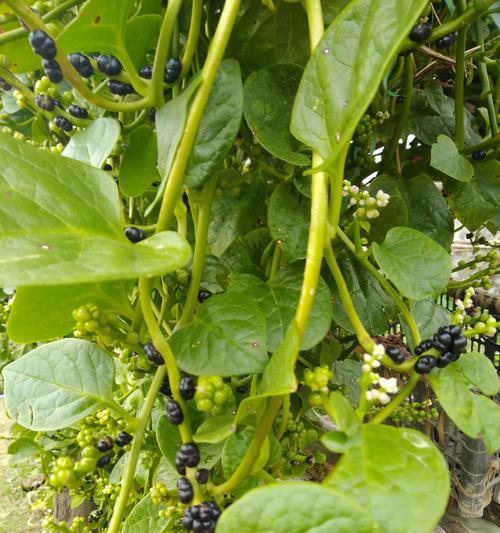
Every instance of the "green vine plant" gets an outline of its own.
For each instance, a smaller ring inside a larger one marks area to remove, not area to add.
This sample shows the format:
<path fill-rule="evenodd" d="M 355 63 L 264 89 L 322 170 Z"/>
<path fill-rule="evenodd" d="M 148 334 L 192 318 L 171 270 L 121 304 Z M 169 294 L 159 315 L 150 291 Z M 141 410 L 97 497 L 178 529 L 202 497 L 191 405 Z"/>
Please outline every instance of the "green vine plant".
<path fill-rule="evenodd" d="M 2 354 L 10 350 L 11 360 L 3 369 L 5 406 L 17 429 L 8 451 L 17 462 L 31 461 L 46 480 L 39 492 L 44 531 L 130 533 L 150 532 L 289 533 L 308 531 L 430 533 L 446 511 L 451 486 L 445 456 L 428 436 L 438 417 L 447 416 L 467 436 L 482 439 L 492 454 L 500 448 L 500 413 L 493 398 L 500 390 L 494 363 L 470 347 L 477 335 L 495 336 L 499 322 L 476 302 L 475 290 L 489 288 L 498 270 L 493 234 L 499 229 L 500 193 L 498 155 L 498 4 L 491 0 L 298 0 L 42 0 L 3 0 L 0 18 L 0 199 L 0 263 Z M 466 229 L 474 256 L 452 268 L 451 246 L 459 226 Z M 51 511 L 61 494 L 68 495 L 77 516 L 67 523 Z M 448 289 L 467 289 L 451 313 L 438 302 Z"/>

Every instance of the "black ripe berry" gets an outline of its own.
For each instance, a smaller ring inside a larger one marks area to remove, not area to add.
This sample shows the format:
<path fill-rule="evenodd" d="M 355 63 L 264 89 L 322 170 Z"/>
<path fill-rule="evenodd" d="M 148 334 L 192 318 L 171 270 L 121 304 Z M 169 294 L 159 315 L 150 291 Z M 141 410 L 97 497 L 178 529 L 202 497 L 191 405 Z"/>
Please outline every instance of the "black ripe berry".
<path fill-rule="evenodd" d="M 393 346 L 389 346 L 386 350 L 386 354 L 397 364 L 402 364 L 405 360 L 405 358 L 402 352 L 397 347 Z"/>
<path fill-rule="evenodd" d="M 186 443 L 181 445 L 176 455 L 176 465 L 178 461 L 188 467 L 193 468 L 199 464 L 200 460 L 200 454 L 198 448 L 195 443 Z"/>
<path fill-rule="evenodd" d="M 74 104 L 72 104 L 68 107 L 68 111 L 73 117 L 77 118 L 84 119 L 88 118 L 88 111 L 84 108 L 78 106 Z"/>
<path fill-rule="evenodd" d="M 432 346 L 432 340 L 428 339 L 423 341 L 420 344 L 415 347 L 414 351 L 415 355 L 420 355 L 431 348 Z"/>
<path fill-rule="evenodd" d="M 465 336 L 461 335 L 459 336 L 454 338 L 452 342 L 451 349 L 452 352 L 458 355 L 464 352 L 466 348 L 467 342 Z"/>
<path fill-rule="evenodd" d="M 475 160 L 481 160 L 485 159 L 487 154 L 485 150 L 479 150 L 472 152 L 472 158 Z"/>
<path fill-rule="evenodd" d="M 194 378 L 191 376 L 183 376 L 180 380 L 179 386 L 179 390 L 180 394 L 183 399 L 188 400 L 192 399 L 194 395 L 196 390 L 196 386 Z"/>
<path fill-rule="evenodd" d="M 43 30 L 35 30 L 30 33 L 29 37 L 29 41 L 32 48 L 35 53 L 45 59 L 54 59 L 57 53 L 57 51 L 54 40 Z"/>
<path fill-rule="evenodd" d="M 0 77 L 0 89 L 4 91 L 8 91 L 12 89 L 12 86 L 5 81 L 4 79 Z"/>
<path fill-rule="evenodd" d="M 449 352 L 443 354 L 438 358 L 436 362 L 436 366 L 439 368 L 443 368 L 452 362 L 454 354 L 452 354 Z"/>
<path fill-rule="evenodd" d="M 169 399 L 166 405 L 166 411 L 167 417 L 169 421 L 172 425 L 179 425 L 184 421 L 184 416 L 181 407 L 175 400 Z"/>
<path fill-rule="evenodd" d="M 446 35 L 441 38 L 437 39 L 434 43 L 437 49 L 446 49 L 451 47 L 456 40 L 458 35 L 456 31 Z"/>
<path fill-rule="evenodd" d="M 444 352 L 448 351 L 451 345 L 452 340 L 452 336 L 448 333 L 444 331 L 439 332 L 433 336 L 432 347 L 439 351 Z"/>
<path fill-rule="evenodd" d="M 51 82 L 55 83 L 59 83 L 63 80 L 63 75 L 59 65 L 55 60 L 51 59 L 42 59 L 42 65 L 44 69 L 45 73 Z"/>
<path fill-rule="evenodd" d="M 208 299 L 211 295 L 210 291 L 200 290 L 197 297 L 199 303 L 202 303 Z"/>
<path fill-rule="evenodd" d="M 182 69 L 182 65 L 181 60 L 177 57 L 173 57 L 168 60 L 165 66 L 164 75 L 164 81 L 169 84 L 171 84 L 177 81 L 180 75 Z"/>
<path fill-rule="evenodd" d="M 197 482 L 202 485 L 207 483 L 209 478 L 209 470 L 205 468 L 200 468 L 196 473 L 195 477 Z"/>
<path fill-rule="evenodd" d="M 90 61 L 88 57 L 81 53 L 73 53 L 68 56 L 69 60 L 73 66 L 81 76 L 85 78 L 89 78 L 93 73 L 93 68 Z"/>
<path fill-rule="evenodd" d="M 38 107 L 46 111 L 51 111 L 53 110 L 55 106 L 55 102 L 50 96 L 46 95 L 38 94 L 35 98 L 35 102 Z"/>
<path fill-rule="evenodd" d="M 122 66 L 119 60 L 115 57 L 111 55 L 100 55 L 97 59 L 97 65 L 100 71 L 109 76 L 114 76 L 119 75 L 122 69 Z"/>
<path fill-rule="evenodd" d="M 169 381 L 169 379 L 168 375 L 165 375 L 159 390 L 160 393 L 166 396 L 172 396 L 172 393 Z"/>
<path fill-rule="evenodd" d="M 415 42 L 421 42 L 427 39 L 430 35 L 432 31 L 432 25 L 425 23 L 421 23 L 414 26 L 409 35 L 410 39 Z"/>
<path fill-rule="evenodd" d="M 117 446 L 121 447 L 125 446 L 131 442 L 133 438 L 131 434 L 128 433 L 123 431 L 119 433 L 115 439 L 115 442 Z"/>
<path fill-rule="evenodd" d="M 112 165 L 111 165 L 107 163 L 103 166 L 103 170 L 106 171 L 111 171 L 113 169 Z"/>
<path fill-rule="evenodd" d="M 97 448 L 99 451 L 104 453 L 110 451 L 113 447 L 113 440 L 110 436 L 106 436 L 102 438 L 97 442 Z"/>
<path fill-rule="evenodd" d="M 162 365 L 164 364 L 164 360 L 162 356 L 151 342 L 147 342 L 144 346 L 144 352 L 146 355 L 149 361 L 157 365 Z"/>
<path fill-rule="evenodd" d="M 414 367 L 415 372 L 419 374 L 426 374 L 430 372 L 436 365 L 436 359 L 432 356 L 423 356 L 417 360 Z"/>
<path fill-rule="evenodd" d="M 128 239 L 133 243 L 137 243 L 145 239 L 146 238 L 146 234 L 140 229 L 133 227 L 129 227 L 125 229 L 125 234 Z"/>
<path fill-rule="evenodd" d="M 149 66 L 145 66 L 139 69 L 139 73 L 138 71 L 140 77 L 146 79 L 151 79 L 152 77 L 152 66 L 148 65 Z"/>
<path fill-rule="evenodd" d="M 126 83 L 116 80 L 109 80 L 107 85 L 110 93 L 115 95 L 124 96 L 133 93 L 133 88 L 130 84 Z"/>
<path fill-rule="evenodd" d="M 55 125 L 62 130 L 66 132 L 68 132 L 72 130 L 73 126 L 71 122 L 66 118 L 62 116 L 56 116 L 54 120 Z"/>
<path fill-rule="evenodd" d="M 102 468 L 106 466 L 111 462 L 111 458 L 110 455 L 106 454 L 99 459 L 97 463 L 97 467 Z"/>
<path fill-rule="evenodd" d="M 193 490 L 191 483 L 187 478 L 181 477 L 177 482 L 177 486 L 179 497 L 180 502 L 186 504 L 192 501 L 194 495 Z"/>
<path fill-rule="evenodd" d="M 183 460 L 178 457 L 178 455 L 176 455 L 175 460 L 175 464 L 177 473 L 183 476 L 186 474 L 186 466 Z"/>

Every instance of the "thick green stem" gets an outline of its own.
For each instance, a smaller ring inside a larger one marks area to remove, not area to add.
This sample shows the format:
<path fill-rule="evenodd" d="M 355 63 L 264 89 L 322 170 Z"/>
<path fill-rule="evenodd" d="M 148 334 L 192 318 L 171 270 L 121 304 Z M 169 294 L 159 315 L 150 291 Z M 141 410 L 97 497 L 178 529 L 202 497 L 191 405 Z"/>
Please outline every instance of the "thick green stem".
<path fill-rule="evenodd" d="M 461 151 L 464 154 L 470 154 L 473 152 L 480 150 L 487 150 L 496 148 L 500 143 L 500 134 L 496 132 L 495 136 L 488 139 L 472 147 L 468 147 Z M 492 112 L 495 113 L 494 107 Z"/>
<path fill-rule="evenodd" d="M 260 421 L 255 433 L 245 454 L 237 469 L 225 483 L 214 487 L 213 492 L 214 496 L 222 496 L 229 493 L 246 479 L 259 455 L 263 442 L 268 435 L 272 427 L 273 422 L 282 402 L 282 397 L 271 397 Z"/>
<path fill-rule="evenodd" d="M 407 120 L 410 111 L 413 93 L 414 70 L 413 61 L 413 54 L 409 54 L 405 59 L 404 80 L 404 85 L 403 102 L 393 134 L 386 153 L 384 155 L 384 166 L 387 167 L 391 162 L 397 149 L 402 132 Z"/>
<path fill-rule="evenodd" d="M 198 217 L 198 223 L 196 229 L 196 237 L 190 284 L 185 304 L 182 315 L 175 329 L 182 327 L 191 320 L 195 309 L 204 267 L 207 244 L 211 208 L 216 188 L 218 176 L 213 176 L 205 185 L 202 192 L 202 201 Z"/>
<path fill-rule="evenodd" d="M 482 93 L 486 94 L 486 104 L 490 125 L 491 134 L 493 138 L 497 136 L 498 130 L 497 121 L 494 98 L 492 92 L 489 76 L 485 62 L 480 57 L 478 65 L 478 70 L 482 89 Z M 484 37 L 483 24 L 481 20 L 477 20 L 475 24 L 478 45 L 481 46 L 484 53 Z"/>
<path fill-rule="evenodd" d="M 464 145 L 464 93 L 465 71 L 465 58 L 466 36 L 467 27 L 464 26 L 459 29 L 456 45 L 455 85 L 455 141 L 459 150 L 463 149 Z M 457 9 L 459 16 L 466 12 L 467 4 L 466 0 L 457 0 Z"/>
<path fill-rule="evenodd" d="M 217 29 L 210 45 L 205 63 L 201 72 L 201 83 L 193 99 L 182 138 L 176 153 L 168 179 L 160 210 L 157 228 L 159 232 L 167 228 L 173 214 L 174 207 L 181 190 L 184 174 L 195 139 L 218 69 L 226 48 L 237 16 L 241 0 L 226 0 Z"/>
<path fill-rule="evenodd" d="M 182 58 L 182 69 L 180 77 L 184 78 L 187 74 L 191 66 L 192 61 L 198 45 L 201 23 L 203 4 L 203 0 L 193 0 L 192 5 L 191 17 L 188 38 L 184 50 Z"/>
<path fill-rule="evenodd" d="M 374 342 L 364 327 L 359 317 L 349 293 L 349 290 L 335 258 L 330 242 L 326 247 L 325 252 L 325 258 L 328 265 L 333 276 L 338 290 L 342 304 L 351 324 L 353 327 L 358 340 L 363 349 L 370 353 L 372 351 L 375 344 Z"/>
<path fill-rule="evenodd" d="M 151 81 L 151 96 L 155 106 L 158 108 L 163 104 L 164 72 L 164 68 L 167 60 L 171 45 L 172 37 L 177 19 L 183 0 L 170 0 L 165 14 L 162 23 L 156 49 L 153 65 L 153 71 Z"/>
<path fill-rule="evenodd" d="M 128 459 L 125 467 L 121 489 L 113 510 L 113 514 L 109 523 L 108 529 L 108 533 L 118 533 L 121 527 L 124 513 L 127 506 L 130 493 L 133 484 L 136 467 L 143 442 L 144 435 L 156 397 L 166 372 L 165 366 L 158 367 L 158 369 L 152 382 L 140 414 L 137 427 L 135 431 L 131 449 L 128 455 Z"/>
<path fill-rule="evenodd" d="M 378 270 L 365 256 L 357 253 L 355 246 L 343 231 L 339 229 L 338 234 L 339 237 L 353 254 L 356 259 L 376 278 L 379 283 L 392 299 L 402 314 L 410 330 L 413 341 L 415 345 L 419 344 L 421 340 L 421 336 L 415 321 L 410 311 L 402 299 L 396 291 Z"/>

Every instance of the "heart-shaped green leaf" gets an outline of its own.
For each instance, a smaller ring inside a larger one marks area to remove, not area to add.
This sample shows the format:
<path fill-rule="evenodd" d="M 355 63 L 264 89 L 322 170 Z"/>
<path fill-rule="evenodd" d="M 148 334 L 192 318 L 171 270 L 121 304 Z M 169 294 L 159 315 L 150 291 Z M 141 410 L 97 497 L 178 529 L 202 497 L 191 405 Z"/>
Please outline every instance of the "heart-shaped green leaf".
<path fill-rule="evenodd" d="M 258 306 L 249 298 L 244 298 L 237 294 L 226 294 L 213 296 L 201 306 L 193 321 L 175 333 L 171 338 L 171 346 L 181 369 L 194 375 L 209 375 L 234 376 L 262 372 L 268 359 L 266 346 L 265 319 Z"/>
<path fill-rule="evenodd" d="M 447 464 L 437 448 L 422 434 L 416 430 L 366 424 L 362 426 L 352 439 L 344 455 L 332 473 L 324 483 L 344 494 L 348 494 L 371 515 L 384 533 L 430 533 L 441 517 L 445 510 L 448 499 L 449 481 Z M 329 433 L 322 439 L 327 447 L 329 444 Z M 333 450 L 338 443 L 334 442 Z"/>
<path fill-rule="evenodd" d="M 431 159 L 430 166 L 458 181 L 467 182 L 471 180 L 474 173 L 474 168 L 468 160 L 458 152 L 458 149 L 453 140 L 445 135 L 439 135 L 436 143 L 432 145 L 431 152 Z"/>
<path fill-rule="evenodd" d="M 382 531 L 363 508 L 358 505 L 348 496 L 332 489 L 316 484 L 306 482 L 298 483 L 289 482 L 276 484 L 252 490 L 230 506 L 222 515 L 217 526 L 217 533 L 303 533 L 307 532 L 322 533 L 381 533 Z"/>
<path fill-rule="evenodd" d="M 397 227 L 390 230 L 382 244 L 373 243 L 373 252 L 375 259 L 386 276 L 393 282 L 403 295 L 410 299 L 419 300 L 438 294 L 447 285 L 451 272 L 451 258 L 444 249 L 432 239 L 420 232 L 409 228 Z"/>
<path fill-rule="evenodd" d="M 69 284 L 132 278 L 160 274 L 177 269 L 189 260 L 190 250 L 186 240 L 174 232 L 163 232 L 137 244 L 130 243 L 123 233 L 121 207 L 116 185 L 109 175 L 83 163 L 42 151 L 3 134 L 0 138 L 0 239 L 1 256 L 0 261 L 0 286 Z"/>
<path fill-rule="evenodd" d="M 7 365 L 3 370 L 6 406 L 9 416 L 22 426 L 35 431 L 51 431 L 72 425 L 101 406 L 113 404 L 112 391 L 114 383 L 114 364 L 112 358 L 94 343 L 75 339 L 65 339 L 40 346 L 21 358 Z"/>

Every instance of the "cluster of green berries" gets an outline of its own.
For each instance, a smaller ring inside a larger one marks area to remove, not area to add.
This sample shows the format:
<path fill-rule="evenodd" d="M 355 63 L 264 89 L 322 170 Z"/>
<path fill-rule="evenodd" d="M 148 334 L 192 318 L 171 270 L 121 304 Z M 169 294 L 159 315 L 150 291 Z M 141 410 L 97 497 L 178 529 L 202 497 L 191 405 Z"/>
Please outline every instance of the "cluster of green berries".
<path fill-rule="evenodd" d="M 88 445 L 95 446 L 101 437 L 108 435 L 116 435 L 125 430 L 126 424 L 123 419 L 114 419 L 109 409 L 102 409 L 93 415 L 89 415 L 83 419 L 79 426 L 79 431 L 76 437 L 77 444 L 82 448 Z"/>
<path fill-rule="evenodd" d="M 97 336 L 104 344 L 109 345 L 114 344 L 116 335 L 112 325 L 112 317 L 100 310 L 98 306 L 92 303 L 88 303 L 73 310 L 72 315 L 76 323 L 75 328 L 73 333 L 76 338 L 85 338 Z"/>
<path fill-rule="evenodd" d="M 421 402 L 402 403 L 391 415 L 390 418 L 395 422 L 409 424 L 416 424 L 414 423 L 422 424 L 430 421 L 435 420 L 439 417 L 439 411 L 435 408 L 431 399 L 428 399 Z"/>
<path fill-rule="evenodd" d="M 153 504 L 157 505 L 161 503 L 165 503 L 168 505 L 175 505 L 177 501 L 177 491 L 174 489 L 168 489 L 163 482 L 158 482 L 150 488 L 150 496 Z"/>
<path fill-rule="evenodd" d="M 81 479 L 77 474 L 75 470 L 75 462 L 70 456 L 61 456 L 56 461 L 49 476 L 49 482 L 51 486 L 57 489 L 61 489 L 64 487 L 75 490 L 81 486 Z"/>
<path fill-rule="evenodd" d="M 231 401 L 233 398 L 233 393 L 231 387 L 223 381 L 223 379 L 219 376 L 201 376 L 198 380 L 194 397 L 197 409 L 203 412 L 209 413 L 213 415 L 221 415 L 224 411 L 224 405 Z"/>
<path fill-rule="evenodd" d="M 84 517 L 78 516 L 74 517 L 70 525 L 65 521 L 55 522 L 54 518 L 52 514 L 47 514 L 44 518 L 42 522 L 42 526 L 44 531 L 48 531 L 56 533 L 89 533 L 93 530 L 87 525 L 86 525 Z"/>
<path fill-rule="evenodd" d="M 328 386 L 333 374 L 327 366 L 319 366 L 312 369 L 307 368 L 304 370 L 302 383 L 306 386 L 311 389 L 312 392 L 309 396 L 309 403 L 313 406 L 320 406 L 322 403 L 322 393 L 328 392 Z"/>

